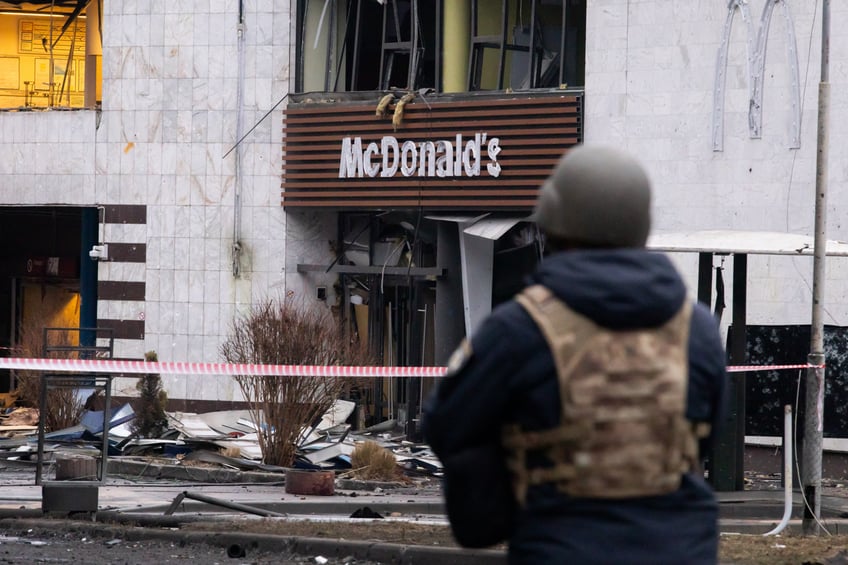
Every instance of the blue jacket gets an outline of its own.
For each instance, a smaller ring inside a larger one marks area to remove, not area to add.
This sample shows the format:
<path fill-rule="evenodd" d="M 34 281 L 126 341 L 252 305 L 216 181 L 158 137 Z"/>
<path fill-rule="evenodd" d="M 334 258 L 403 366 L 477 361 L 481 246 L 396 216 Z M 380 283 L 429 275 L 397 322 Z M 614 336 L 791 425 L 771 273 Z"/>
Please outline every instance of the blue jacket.
<path fill-rule="evenodd" d="M 526 504 L 515 516 L 515 525 L 509 541 L 509 559 L 511 564 L 564 563 L 714 563 L 717 559 L 718 533 L 718 504 L 710 487 L 696 474 L 685 475 L 680 489 L 668 495 L 621 500 L 569 498 L 550 485 L 531 487 Z M 526 430 L 554 428 L 559 424 L 561 406 L 554 363 L 545 340 L 535 323 L 518 303 L 512 300 L 497 307 L 471 338 L 471 352 L 460 369 L 443 380 L 425 405 L 424 432 L 435 453 L 444 459 L 498 438 L 504 423 L 518 423 Z M 660 326 L 676 313 L 688 295 L 682 280 L 666 255 L 638 249 L 565 251 L 546 258 L 529 282 L 544 284 L 575 311 L 610 329 L 635 329 Z M 702 457 L 722 418 L 727 362 L 715 319 L 705 307 L 696 304 L 692 317 L 689 344 L 689 375 L 687 419 L 712 423 L 713 435 L 701 444 Z"/>

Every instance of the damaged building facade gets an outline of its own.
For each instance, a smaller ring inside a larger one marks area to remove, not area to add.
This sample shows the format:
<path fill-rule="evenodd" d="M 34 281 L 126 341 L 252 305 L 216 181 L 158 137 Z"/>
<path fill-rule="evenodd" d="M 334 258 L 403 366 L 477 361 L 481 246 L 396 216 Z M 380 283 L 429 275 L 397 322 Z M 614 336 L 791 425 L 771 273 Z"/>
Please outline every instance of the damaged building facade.
<path fill-rule="evenodd" d="M 41 347 L 42 326 L 101 327 L 114 338 L 114 358 L 142 359 L 146 351 L 155 350 L 162 361 L 219 361 L 219 348 L 236 313 L 262 298 L 282 295 L 286 287 L 283 254 L 286 221 L 279 200 L 282 128 L 280 112 L 261 119 L 288 90 L 290 5 L 288 1 L 127 2 L 115 0 L 3 1 L 0 5 L 0 228 L 4 240 L 0 268 L 0 349 L 1 355 L 32 354 Z M 242 400 L 231 378 L 163 377 L 170 400 L 192 400 L 181 409 L 200 409 L 205 402 Z M 116 380 L 115 396 L 135 395 L 135 379 Z M 9 372 L 2 372 L 0 391 L 14 386 Z"/>
<path fill-rule="evenodd" d="M 28 326 L 73 324 L 109 328 L 115 337 L 115 357 L 136 358 L 153 349 L 162 361 L 220 361 L 219 349 L 235 313 L 262 298 L 287 294 L 336 310 L 346 329 L 366 341 L 385 365 L 440 365 L 494 305 L 510 296 L 541 256 L 540 237 L 526 219 L 541 181 L 565 149 L 584 141 L 625 146 L 645 163 L 655 183 L 654 232 L 663 237 L 711 230 L 813 234 L 816 147 L 816 111 L 821 19 L 818 3 L 789 0 L 736 2 L 573 0 L 349 0 L 272 0 L 177 3 L 66 0 L 25 2 L 0 1 L 0 175 L 0 225 L 5 241 L 0 284 L 0 348 L 11 354 Z M 773 325 L 801 334 L 810 321 L 812 258 L 752 254 L 747 261 L 747 323 L 766 336 Z M 846 49 L 846 8 L 833 4 L 829 238 L 845 240 L 846 158 L 841 152 Z M 408 379 L 380 381 L 367 399 L 380 415 L 414 420 L 426 384 Z M 216 401 L 240 400 L 232 379 L 164 377 L 169 398 Z M 828 264 L 826 323 L 839 330 L 848 316 L 848 261 L 834 257 Z M 765 341 L 747 347 L 765 362 L 804 362 L 804 353 Z M 693 289 L 698 288 L 698 253 L 673 256 Z M 731 281 L 736 263 L 733 253 L 712 255 L 709 267 Z M 733 304 L 733 284 L 726 284 L 724 302 Z"/>
<path fill-rule="evenodd" d="M 386 364 L 444 364 L 452 346 L 513 289 L 538 257 L 538 237 L 521 220 L 529 209 L 535 190 L 560 151 L 577 142 L 609 143 L 629 149 L 645 163 L 655 184 L 654 248 L 689 250 L 672 254 L 693 291 L 716 306 L 731 349 L 736 363 L 805 363 L 809 347 L 816 156 L 818 81 L 821 52 L 821 5 L 817 2 L 753 0 L 747 2 L 489 1 L 427 2 L 329 2 L 304 0 L 297 3 L 292 88 L 284 118 L 285 155 L 282 199 L 292 234 L 323 233 L 310 254 L 300 242 L 288 240 L 287 270 L 300 272 L 318 292 L 335 293 L 353 327 L 366 332 Z M 845 240 L 846 162 L 841 148 L 846 54 L 845 7 L 833 5 L 828 239 Z M 825 400 L 826 434 L 848 433 L 839 395 L 846 337 L 848 260 L 834 255 L 827 263 L 826 304 L 828 370 L 835 383 Z M 748 391 L 749 414 L 756 410 L 768 433 L 779 434 L 782 406 L 794 398 L 793 378 L 775 371 L 752 374 L 737 383 Z M 403 391 L 390 392 L 400 403 L 417 400 Z M 775 242 L 770 234 L 790 235 L 788 247 Z M 749 328 L 729 343 L 732 325 Z M 745 434 L 744 408 L 738 423 Z"/>
<path fill-rule="evenodd" d="M 323 296 L 338 304 L 345 327 L 367 341 L 385 365 L 444 365 L 457 344 L 498 304 L 512 295 L 542 256 L 541 240 L 535 226 L 527 221 L 539 186 L 564 151 L 583 140 L 586 2 L 561 2 L 467 0 L 447 2 L 396 1 L 392 2 L 303 0 L 297 3 L 294 86 L 284 114 L 284 158 L 282 202 L 290 229 L 287 244 L 287 272 L 297 271 Z M 388 379 L 377 383 L 369 400 L 378 414 L 397 418 L 401 423 L 415 420 L 430 381 Z M 305 233 L 322 244 L 311 248 L 291 238 Z"/>

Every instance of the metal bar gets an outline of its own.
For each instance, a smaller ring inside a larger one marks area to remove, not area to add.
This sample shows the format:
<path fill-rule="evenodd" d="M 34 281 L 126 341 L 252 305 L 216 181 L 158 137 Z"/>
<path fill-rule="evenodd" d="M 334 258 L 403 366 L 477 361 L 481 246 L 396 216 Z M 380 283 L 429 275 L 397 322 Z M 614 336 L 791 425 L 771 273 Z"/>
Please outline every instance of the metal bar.
<path fill-rule="evenodd" d="M 353 59 L 351 81 L 350 85 L 348 85 L 348 90 L 353 91 L 359 90 L 358 79 L 358 74 L 360 50 L 360 36 L 361 14 L 361 4 L 362 0 L 356 0 L 357 4 L 356 11 L 354 38 Z"/>
<path fill-rule="evenodd" d="M 562 0 L 561 25 L 559 73 L 559 86 L 565 83 L 565 70 L 567 34 L 567 0 Z"/>
<path fill-rule="evenodd" d="M 47 399 L 47 375 L 41 374 L 41 388 L 39 398 L 39 411 L 38 439 L 36 467 L 35 485 L 42 485 L 42 479 L 44 452 L 45 426 Z"/>
<path fill-rule="evenodd" d="M 379 71 L 379 78 L 378 89 L 387 89 L 387 80 L 384 79 L 387 37 L 387 22 L 388 16 L 387 12 L 390 8 L 390 4 L 383 4 L 383 18 L 381 46 L 381 51 Z"/>
<path fill-rule="evenodd" d="M 180 492 L 174 499 L 168 509 L 165 510 L 164 515 L 169 516 L 173 514 L 179 506 L 185 497 L 185 492 Z"/>
<path fill-rule="evenodd" d="M 332 0 L 332 7 L 330 11 L 328 29 L 328 40 L 327 57 L 325 67 L 325 79 L 324 90 L 329 91 L 331 82 L 333 67 L 332 63 L 336 55 L 336 33 L 337 9 L 338 9 L 336 0 Z"/>
<path fill-rule="evenodd" d="M 348 38 L 350 30 L 351 20 L 350 16 L 351 12 L 351 0 L 348 0 L 348 7 L 345 20 L 345 32 L 343 38 L 342 43 L 337 62 L 333 87 L 335 93 L 338 89 L 338 85 L 341 74 L 341 68 L 344 61 L 344 56 L 347 50 Z M 352 90 L 349 84 L 345 90 Z"/>
<path fill-rule="evenodd" d="M 419 26 L 418 17 L 418 0 L 410 0 L 410 23 L 411 27 L 410 32 L 410 47 L 408 65 L 408 71 L 407 88 L 413 91 L 416 87 L 418 60 L 418 47 L 419 37 L 418 30 Z"/>
<path fill-rule="evenodd" d="M 306 29 L 307 15 L 309 0 L 297 0 L 297 28 L 299 31 L 299 41 L 296 42 L 295 49 L 296 64 L 295 83 L 295 92 L 302 92 L 304 88 L 304 76 Z"/>
<path fill-rule="evenodd" d="M 468 73 L 468 83 L 467 87 L 468 91 L 473 91 L 479 89 L 479 77 L 476 71 L 477 55 L 476 57 L 477 48 L 476 43 L 478 31 L 477 19 L 478 15 L 478 0 L 471 0 L 471 11 L 470 20 L 471 28 Z"/>
<path fill-rule="evenodd" d="M 102 484 L 106 483 L 108 464 L 108 447 L 109 425 L 111 418 L 111 377 L 107 377 L 107 380 L 104 385 L 104 391 L 105 403 L 103 429 L 102 435 L 101 458 L 100 470 L 98 479 Z"/>
<path fill-rule="evenodd" d="M 711 309 L 711 299 L 713 275 L 713 254 L 708 252 L 699 253 L 698 276 L 698 291 L 697 296 L 699 302 L 704 304 Z"/>
<path fill-rule="evenodd" d="M 530 75 L 529 86 L 532 89 L 537 87 L 538 79 L 538 73 L 536 68 L 537 62 L 535 44 L 537 40 L 536 35 L 537 17 L 536 13 L 537 9 L 537 0 L 531 0 L 530 30 L 529 41 L 529 71 Z"/>
<path fill-rule="evenodd" d="M 500 42 L 498 76 L 498 89 L 503 91 L 504 73 L 508 27 L 508 0 L 502 0 L 502 20 Z"/>
<path fill-rule="evenodd" d="M 190 499 L 226 508 L 240 511 L 265 517 L 284 517 L 287 515 L 255 507 L 219 499 L 187 491 L 185 491 L 179 494 L 170 508 L 166 511 L 166 515 L 170 515 L 184 498 Z"/>
<path fill-rule="evenodd" d="M 298 273 L 312 272 L 358 274 L 362 275 L 369 274 L 399 276 L 426 277 L 440 277 L 445 276 L 445 269 L 437 267 L 383 267 L 378 265 L 370 266 L 344 265 L 332 265 L 329 269 L 326 265 L 306 264 L 298 264 L 297 269 Z"/>
<path fill-rule="evenodd" d="M 443 0 L 436 0 L 435 7 L 436 12 L 435 41 L 435 66 L 434 89 L 438 92 L 443 92 L 442 77 L 442 66 L 443 47 L 442 43 L 443 39 L 442 34 L 443 27 L 442 22 L 443 4 Z"/>
<path fill-rule="evenodd" d="M 733 328 L 731 347 L 731 364 L 741 365 L 746 363 L 747 289 L 747 254 L 735 254 L 734 258 L 733 271 Z M 731 374 L 731 401 L 735 406 L 735 455 L 733 473 L 733 482 L 735 490 L 739 491 L 744 490 L 744 448 L 746 415 L 745 404 L 745 387 L 746 377 L 744 372 Z"/>

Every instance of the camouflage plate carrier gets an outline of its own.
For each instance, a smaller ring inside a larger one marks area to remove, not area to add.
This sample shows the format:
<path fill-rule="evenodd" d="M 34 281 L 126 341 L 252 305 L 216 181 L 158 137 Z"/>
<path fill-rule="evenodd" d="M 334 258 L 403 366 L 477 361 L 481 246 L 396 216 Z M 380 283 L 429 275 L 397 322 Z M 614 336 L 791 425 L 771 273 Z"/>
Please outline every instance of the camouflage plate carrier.
<path fill-rule="evenodd" d="M 688 375 L 688 341 L 692 304 L 687 300 L 675 316 L 662 327 L 627 331 L 614 331 L 601 327 L 569 308 L 544 287 L 536 284 L 515 297 L 540 327 L 551 349 L 557 369 L 562 407 L 561 425 L 553 429 L 525 431 L 516 426 L 505 428 L 503 439 L 516 498 L 520 504 L 524 504 L 528 487 L 553 482 L 561 492 L 574 497 L 616 499 L 668 494 L 679 488 L 682 474 L 699 468 L 697 439 L 708 435 L 709 425 L 705 423 L 694 425 L 685 418 Z M 532 453 L 540 454 L 544 464 L 530 464 L 527 456 Z"/>

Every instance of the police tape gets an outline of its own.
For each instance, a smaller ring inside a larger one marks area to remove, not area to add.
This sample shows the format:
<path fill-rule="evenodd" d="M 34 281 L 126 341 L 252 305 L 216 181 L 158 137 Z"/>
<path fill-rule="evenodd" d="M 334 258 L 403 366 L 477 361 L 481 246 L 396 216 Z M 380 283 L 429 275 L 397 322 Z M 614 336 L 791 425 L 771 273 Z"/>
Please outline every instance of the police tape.
<path fill-rule="evenodd" d="M 447 371 L 447 367 L 429 366 L 400 367 L 396 366 L 335 366 L 220 363 L 154 362 L 129 360 L 101 359 L 89 360 L 83 359 L 19 358 L 0 358 L 0 369 L 10 369 L 49 372 L 129 374 L 204 375 L 294 376 L 348 378 L 385 377 L 420 377 L 431 378 L 444 376 Z M 794 364 L 795 365 L 731 366 L 726 367 L 728 372 L 757 372 L 817 368 L 824 368 L 824 365 Z"/>
<path fill-rule="evenodd" d="M 793 365 L 769 365 L 759 366 L 755 365 L 753 366 L 730 366 L 726 367 L 727 372 L 760 372 L 786 370 L 791 370 L 796 369 L 800 370 L 812 368 L 824 369 L 826 365 L 800 364 L 795 364 Z"/>
<path fill-rule="evenodd" d="M 105 359 L 87 360 L 83 359 L 21 358 L 0 358 L 0 369 L 8 369 L 53 372 L 131 374 L 202 375 L 231 375 L 271 376 L 346 377 L 354 378 L 367 377 L 442 377 L 446 371 L 446 367 L 348 366 L 285 365 L 222 363 L 157 362 Z"/>

